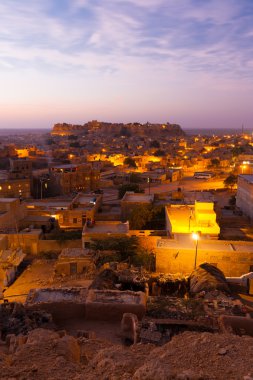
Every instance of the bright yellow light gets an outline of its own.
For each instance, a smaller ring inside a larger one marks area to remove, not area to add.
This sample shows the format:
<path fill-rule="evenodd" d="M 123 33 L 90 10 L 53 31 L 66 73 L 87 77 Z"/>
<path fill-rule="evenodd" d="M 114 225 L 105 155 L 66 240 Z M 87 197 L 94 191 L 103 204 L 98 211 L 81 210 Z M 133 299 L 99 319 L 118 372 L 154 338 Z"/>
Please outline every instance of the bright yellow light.
<path fill-rule="evenodd" d="M 199 239 L 199 234 L 197 233 L 192 233 L 192 236 L 193 240 L 198 241 Z"/>

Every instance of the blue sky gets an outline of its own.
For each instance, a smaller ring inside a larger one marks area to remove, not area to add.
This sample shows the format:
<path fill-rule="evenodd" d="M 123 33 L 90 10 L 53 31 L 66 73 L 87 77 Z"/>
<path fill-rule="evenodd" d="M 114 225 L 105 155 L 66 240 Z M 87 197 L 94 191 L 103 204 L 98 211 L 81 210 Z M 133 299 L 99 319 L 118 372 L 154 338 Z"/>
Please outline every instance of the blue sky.
<path fill-rule="evenodd" d="M 50 127 L 57 122 L 83 123 L 92 119 L 111 121 L 169 122 L 178 123 L 184 128 L 240 127 L 243 122 L 246 128 L 253 128 L 253 0 L 247 0 L 41 0 L 2 0 L 0 4 L 0 128 L 13 127 Z"/>

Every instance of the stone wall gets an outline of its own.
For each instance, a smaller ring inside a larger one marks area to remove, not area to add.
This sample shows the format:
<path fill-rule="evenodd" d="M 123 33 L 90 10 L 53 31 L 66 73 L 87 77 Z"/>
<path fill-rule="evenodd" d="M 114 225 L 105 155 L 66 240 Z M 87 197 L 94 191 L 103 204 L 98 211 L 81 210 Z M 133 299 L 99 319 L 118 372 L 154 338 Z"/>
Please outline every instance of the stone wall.
<path fill-rule="evenodd" d="M 8 249 L 8 236 L 6 235 L 1 234 L 0 237 L 0 248 L 1 250 Z"/>
<path fill-rule="evenodd" d="M 86 319 L 89 320 L 120 321 L 125 313 L 134 313 L 140 321 L 145 314 L 146 310 L 146 298 L 145 293 L 141 292 L 106 290 L 97 290 L 89 290 L 88 295 L 86 301 Z"/>
<path fill-rule="evenodd" d="M 253 264 L 253 249 L 252 253 L 231 251 L 208 251 L 199 249 L 197 253 L 197 265 L 206 262 L 217 265 L 218 268 L 227 276 L 240 276 L 250 271 L 250 268 Z M 196 249 L 183 249 L 177 248 L 170 249 L 162 248 L 155 248 L 156 262 L 156 271 L 166 273 L 180 273 L 187 274 L 191 273 L 194 267 Z"/>
<path fill-rule="evenodd" d="M 79 240 L 63 240 L 65 241 L 57 240 L 39 240 L 38 245 L 38 253 L 44 252 L 51 251 L 61 252 L 63 248 L 82 248 L 82 244 L 81 239 Z"/>
<path fill-rule="evenodd" d="M 25 232 L 21 232 L 17 234 L 9 234 L 7 235 L 8 239 L 8 246 L 13 248 L 17 248 L 21 247 L 24 252 L 30 254 L 34 254 L 35 256 L 38 252 L 38 246 L 40 234 L 40 230 L 39 229 L 38 233 L 34 233 Z"/>

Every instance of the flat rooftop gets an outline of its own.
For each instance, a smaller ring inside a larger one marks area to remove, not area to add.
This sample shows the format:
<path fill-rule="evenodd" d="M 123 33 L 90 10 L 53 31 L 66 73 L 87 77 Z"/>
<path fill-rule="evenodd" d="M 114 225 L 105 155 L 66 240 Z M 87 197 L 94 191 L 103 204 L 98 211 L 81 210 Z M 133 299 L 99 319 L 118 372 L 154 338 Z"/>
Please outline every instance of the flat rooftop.
<path fill-rule="evenodd" d="M 205 238 L 201 236 L 198 242 L 198 250 L 205 250 L 211 252 L 238 252 L 249 253 L 253 254 L 253 242 L 242 242 L 232 241 L 210 240 Z M 157 248 L 161 248 L 176 249 L 176 250 L 183 249 L 195 249 L 196 245 L 194 240 L 192 239 L 191 234 L 175 234 L 175 239 L 164 238 L 157 240 Z"/>
<path fill-rule="evenodd" d="M 143 203 L 150 203 L 153 201 L 154 197 L 153 195 L 143 194 L 145 193 L 140 193 L 126 192 L 123 198 L 122 197 L 122 201 L 136 203 L 140 202 Z"/>
<path fill-rule="evenodd" d="M 29 292 L 27 299 L 27 304 L 49 303 L 56 302 L 62 302 L 81 303 L 85 303 L 86 300 L 87 290 L 82 288 L 63 288 L 59 289 L 53 288 L 48 288 L 44 289 L 34 289 Z"/>
<path fill-rule="evenodd" d="M 95 195 L 82 195 L 78 197 L 77 200 L 81 203 L 88 203 L 94 200 L 94 201 L 97 200 L 97 196 Z"/>
<path fill-rule="evenodd" d="M 99 290 L 93 289 L 89 294 L 89 300 L 93 302 L 100 303 L 124 304 L 140 304 L 141 300 L 141 293 L 130 291 L 126 291 L 104 290 Z"/>
<path fill-rule="evenodd" d="M 40 200 L 42 201 L 37 200 L 39 201 L 27 202 L 26 201 L 26 206 L 30 209 L 33 205 L 35 209 L 37 207 L 46 208 L 48 207 L 53 208 L 67 208 L 71 205 L 72 201 L 73 200 L 52 200 L 46 201 L 48 200 Z"/>
<path fill-rule="evenodd" d="M 184 197 L 183 201 L 187 204 L 193 204 L 196 202 L 194 201 L 214 202 L 214 196 L 212 193 L 205 191 L 194 191 L 190 192 L 183 192 Z"/>
<path fill-rule="evenodd" d="M 76 248 L 64 248 L 61 252 L 59 258 L 64 258 L 64 257 L 68 258 L 81 257 L 88 256 L 89 252 L 89 250 L 88 249 Z"/>
<path fill-rule="evenodd" d="M 31 235 L 40 236 L 42 232 L 41 229 L 35 229 L 25 228 L 25 229 L 19 232 L 18 234 L 21 235 L 27 235 L 27 234 Z"/>
<path fill-rule="evenodd" d="M 60 165 L 62 164 L 56 164 L 58 165 L 54 165 L 50 168 L 53 169 L 73 169 L 77 167 L 79 165 L 71 164 L 64 164 Z"/>
<path fill-rule="evenodd" d="M 179 205 L 175 206 L 173 205 L 171 206 L 166 206 L 166 210 L 172 229 L 172 233 L 190 233 L 194 231 L 200 231 L 205 234 L 219 234 L 219 227 L 215 219 L 215 213 L 213 210 L 205 209 L 201 209 L 196 212 L 194 205 Z M 201 220 L 200 224 L 197 223 Z"/>
<path fill-rule="evenodd" d="M 240 174 L 239 177 L 245 180 L 249 183 L 253 183 L 253 174 Z"/>
<path fill-rule="evenodd" d="M 50 221 L 51 217 L 50 216 L 34 215 L 30 215 L 26 216 L 23 220 L 26 222 L 32 223 L 35 222 L 46 222 Z"/>
<path fill-rule="evenodd" d="M 84 226 L 83 233 L 92 234 L 127 234 L 129 231 L 129 226 L 128 222 L 124 223 L 120 222 L 101 222 L 97 221 L 95 224 L 90 227 Z"/>
<path fill-rule="evenodd" d="M 17 198 L 0 198 L 0 203 L 10 203 L 15 202 L 20 199 Z"/>

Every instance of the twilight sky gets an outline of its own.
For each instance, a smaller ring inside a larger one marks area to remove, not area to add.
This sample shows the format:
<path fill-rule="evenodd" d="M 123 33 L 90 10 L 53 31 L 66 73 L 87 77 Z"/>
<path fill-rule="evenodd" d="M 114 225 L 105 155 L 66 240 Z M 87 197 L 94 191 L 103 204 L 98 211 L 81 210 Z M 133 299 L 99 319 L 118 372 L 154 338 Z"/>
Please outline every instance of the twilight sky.
<path fill-rule="evenodd" d="M 84 123 L 92 119 L 107 121 L 140 122 L 165 122 L 178 123 L 184 128 L 240 128 L 243 122 L 246 129 L 253 129 L 253 0 L 0 0 L 0 128 L 41 127 L 49 128 L 56 122 Z"/>

